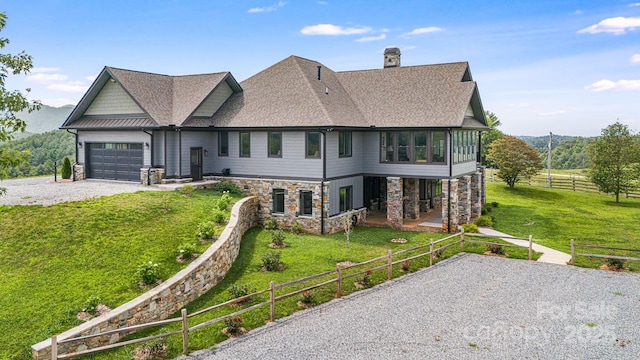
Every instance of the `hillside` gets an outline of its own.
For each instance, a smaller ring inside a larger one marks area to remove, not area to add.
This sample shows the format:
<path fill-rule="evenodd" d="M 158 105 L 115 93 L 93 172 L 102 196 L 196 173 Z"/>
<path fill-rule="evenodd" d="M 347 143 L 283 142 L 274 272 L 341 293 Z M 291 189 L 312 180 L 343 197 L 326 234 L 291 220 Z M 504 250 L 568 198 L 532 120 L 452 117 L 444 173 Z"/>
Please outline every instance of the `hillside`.
<path fill-rule="evenodd" d="M 42 133 L 58 129 L 63 123 L 74 108 L 74 105 L 66 105 L 58 108 L 45 105 L 43 105 L 41 109 L 38 111 L 30 113 L 26 112 L 22 112 L 18 113 L 18 117 L 27 123 L 27 127 L 26 131 L 30 133 Z"/>
<path fill-rule="evenodd" d="M 29 160 L 29 162 L 10 169 L 8 174 L 8 178 L 25 177 L 53 174 L 54 170 L 54 161 L 58 161 L 59 171 L 64 158 L 68 156 L 72 163 L 75 161 L 75 148 L 74 143 L 75 139 L 73 135 L 63 130 L 55 130 L 40 134 L 33 134 L 4 144 L 0 144 L 0 148 L 8 148 L 22 151 L 26 150 L 30 151 L 32 155 Z"/>
<path fill-rule="evenodd" d="M 552 146 L 552 169 L 583 169 L 589 167 L 589 157 L 587 151 L 587 145 L 592 142 L 594 138 L 588 138 L 559 135 L 553 135 Z M 542 155 L 545 160 L 545 168 L 547 160 L 549 136 L 540 136 L 536 137 L 530 136 L 517 136 L 521 139 L 534 148 Z"/>

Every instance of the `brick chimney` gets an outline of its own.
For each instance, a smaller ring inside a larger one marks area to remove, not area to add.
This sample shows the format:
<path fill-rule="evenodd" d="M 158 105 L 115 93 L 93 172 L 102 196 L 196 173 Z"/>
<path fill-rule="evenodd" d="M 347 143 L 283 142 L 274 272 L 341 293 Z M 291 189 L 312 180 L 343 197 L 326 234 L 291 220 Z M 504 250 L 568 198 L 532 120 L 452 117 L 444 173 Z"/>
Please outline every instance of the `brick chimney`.
<path fill-rule="evenodd" d="M 386 48 L 384 52 L 384 68 L 399 67 L 400 67 L 400 49 L 396 47 L 391 47 L 393 48 Z"/>

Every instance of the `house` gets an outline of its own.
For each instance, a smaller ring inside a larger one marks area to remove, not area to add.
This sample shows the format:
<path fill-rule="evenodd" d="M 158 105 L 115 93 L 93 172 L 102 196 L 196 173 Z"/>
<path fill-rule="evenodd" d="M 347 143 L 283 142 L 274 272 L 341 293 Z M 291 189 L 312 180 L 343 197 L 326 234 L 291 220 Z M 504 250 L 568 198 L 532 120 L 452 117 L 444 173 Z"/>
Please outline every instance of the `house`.
<path fill-rule="evenodd" d="M 366 209 L 385 212 L 389 225 L 401 226 L 404 218 L 416 219 L 428 211 L 442 212 L 442 230 L 449 231 L 478 217 L 485 201 L 484 170 L 478 165 L 481 131 L 487 128 L 479 93 L 466 62 L 418 66 L 401 66 L 399 48 L 388 48 L 384 54 L 384 68 L 336 72 L 316 61 L 290 56 L 240 83 L 228 72 L 182 76 L 170 76 L 105 67 L 61 128 L 76 134 L 77 151 L 73 179 L 93 178 L 131 181 L 153 184 L 174 179 L 224 179 L 261 198 L 261 218 L 275 218 L 285 227 L 297 221 L 311 232 L 329 233 L 341 230 L 344 215 L 349 213 L 359 218 Z"/>

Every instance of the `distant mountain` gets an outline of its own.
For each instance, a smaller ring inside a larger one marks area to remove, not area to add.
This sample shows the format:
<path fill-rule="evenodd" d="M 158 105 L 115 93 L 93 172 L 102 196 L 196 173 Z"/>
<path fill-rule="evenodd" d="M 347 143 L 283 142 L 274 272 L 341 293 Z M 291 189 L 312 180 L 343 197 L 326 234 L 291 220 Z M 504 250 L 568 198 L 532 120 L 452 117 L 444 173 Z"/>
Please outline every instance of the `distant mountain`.
<path fill-rule="evenodd" d="M 587 151 L 587 146 L 593 141 L 593 137 L 586 138 L 573 136 L 555 135 L 554 133 L 552 140 L 552 169 L 583 169 L 589 167 L 589 159 Z M 548 148 L 549 136 L 517 136 L 535 149 L 546 159 L 548 155 Z"/>
<path fill-rule="evenodd" d="M 63 123 L 74 108 L 74 105 L 65 105 L 61 107 L 54 107 L 43 105 L 41 109 L 32 113 L 24 112 L 20 112 L 18 115 L 19 118 L 26 121 L 27 125 L 26 131 L 30 133 L 42 133 L 58 129 Z"/>

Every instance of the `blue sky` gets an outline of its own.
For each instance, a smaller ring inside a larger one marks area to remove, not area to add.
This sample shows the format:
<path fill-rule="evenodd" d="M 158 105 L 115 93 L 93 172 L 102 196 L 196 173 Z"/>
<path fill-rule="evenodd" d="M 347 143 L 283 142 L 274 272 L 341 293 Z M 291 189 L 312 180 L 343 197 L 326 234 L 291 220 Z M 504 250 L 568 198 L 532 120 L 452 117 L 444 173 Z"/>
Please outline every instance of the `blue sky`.
<path fill-rule="evenodd" d="M 564 0 L 512 1 L 426 1 L 250 0 L 169 1 L 159 0 L 66 1 L 62 0 L 34 1 L 0 0 L 0 10 L 8 15 L 8 24 L 0 35 L 12 41 L 3 51 L 14 53 L 25 50 L 34 57 L 35 67 L 28 76 L 11 77 L 7 83 L 11 89 L 32 88 L 31 97 L 53 106 L 77 103 L 104 65 L 172 75 L 229 71 L 240 81 L 291 55 L 314 59 L 336 71 L 381 68 L 384 48 L 394 46 L 401 48 L 402 66 L 467 61 L 477 82 L 485 109 L 495 112 L 502 121 L 502 131 L 515 135 L 544 135 L 550 132 L 567 135 L 594 136 L 617 119 L 637 131 L 640 127 L 640 0 L 572 1 Z"/>

